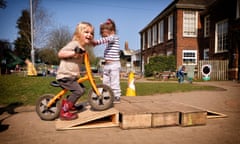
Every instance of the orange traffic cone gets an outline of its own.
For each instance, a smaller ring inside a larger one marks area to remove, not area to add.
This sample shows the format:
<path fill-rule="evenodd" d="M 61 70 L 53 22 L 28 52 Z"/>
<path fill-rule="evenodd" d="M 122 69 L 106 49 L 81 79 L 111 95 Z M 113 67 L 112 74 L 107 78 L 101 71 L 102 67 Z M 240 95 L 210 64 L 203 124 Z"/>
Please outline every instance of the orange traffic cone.
<path fill-rule="evenodd" d="M 134 79 L 134 73 L 132 72 L 129 73 L 128 82 L 128 87 L 126 92 L 126 96 L 136 96 L 135 88 Z"/>

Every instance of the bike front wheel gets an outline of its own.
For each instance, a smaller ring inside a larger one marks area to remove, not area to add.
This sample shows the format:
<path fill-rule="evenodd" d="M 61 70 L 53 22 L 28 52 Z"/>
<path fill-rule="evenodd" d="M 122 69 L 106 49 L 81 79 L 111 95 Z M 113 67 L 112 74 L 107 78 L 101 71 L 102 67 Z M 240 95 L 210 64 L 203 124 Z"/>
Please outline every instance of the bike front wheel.
<path fill-rule="evenodd" d="M 59 115 L 61 107 L 60 101 L 56 101 L 55 103 L 50 106 L 52 107 L 47 107 L 48 102 L 55 96 L 51 94 L 46 94 L 39 97 L 39 98 L 36 103 L 36 111 L 39 116 L 42 120 L 46 120 L 48 121 L 53 120 L 59 117 Z"/>
<path fill-rule="evenodd" d="M 98 86 L 97 84 L 97 88 L 100 93 L 100 96 L 99 96 L 95 93 L 93 89 L 90 90 L 88 96 L 88 101 L 94 111 L 95 110 L 100 111 L 108 109 L 112 107 L 113 106 L 114 96 L 114 95 L 111 88 L 108 86 L 103 84 L 99 84 Z"/>

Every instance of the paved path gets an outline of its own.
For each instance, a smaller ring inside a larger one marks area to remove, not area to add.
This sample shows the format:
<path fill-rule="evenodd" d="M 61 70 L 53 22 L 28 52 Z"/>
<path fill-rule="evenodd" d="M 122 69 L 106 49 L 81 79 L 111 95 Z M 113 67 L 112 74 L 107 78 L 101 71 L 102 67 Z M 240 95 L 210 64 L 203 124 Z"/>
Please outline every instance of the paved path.
<path fill-rule="evenodd" d="M 0 115 L 0 144 L 44 144 L 42 143 L 56 144 L 62 143 L 67 144 L 74 144 L 78 143 L 85 144 L 144 144 L 153 144 L 196 144 L 240 144 L 240 84 L 229 81 L 224 82 L 210 82 L 198 83 L 196 84 L 213 85 L 226 89 L 219 91 L 203 91 L 182 93 L 164 94 L 151 96 L 153 100 L 159 101 L 164 100 L 170 100 L 187 104 L 213 111 L 225 114 L 229 117 L 223 118 L 208 119 L 207 125 L 202 126 L 184 127 L 166 127 L 156 128 L 123 130 L 119 127 L 105 128 L 83 129 L 62 131 L 56 131 L 54 121 L 41 121 L 34 110 L 34 107 L 19 107 L 15 109 L 15 111 L 8 111 L 12 114 L 5 112 Z M 16 110 L 18 113 L 13 114 Z"/>

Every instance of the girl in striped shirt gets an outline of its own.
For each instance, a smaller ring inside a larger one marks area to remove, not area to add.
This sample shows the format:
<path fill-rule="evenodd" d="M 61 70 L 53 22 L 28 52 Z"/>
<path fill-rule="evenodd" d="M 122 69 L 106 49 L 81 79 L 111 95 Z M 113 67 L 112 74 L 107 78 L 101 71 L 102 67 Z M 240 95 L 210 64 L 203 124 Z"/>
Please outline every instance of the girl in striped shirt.
<path fill-rule="evenodd" d="M 115 98 L 114 103 L 120 103 L 121 90 L 120 85 L 120 71 L 121 67 L 120 60 L 120 47 L 119 38 L 116 34 L 116 26 L 114 21 L 110 19 L 107 19 L 107 21 L 100 25 L 100 33 L 102 37 L 101 39 L 93 41 L 93 45 L 107 44 L 106 45 L 106 49 L 105 47 L 104 54 L 105 64 L 103 70 L 103 83 L 111 87 L 113 91 Z"/>

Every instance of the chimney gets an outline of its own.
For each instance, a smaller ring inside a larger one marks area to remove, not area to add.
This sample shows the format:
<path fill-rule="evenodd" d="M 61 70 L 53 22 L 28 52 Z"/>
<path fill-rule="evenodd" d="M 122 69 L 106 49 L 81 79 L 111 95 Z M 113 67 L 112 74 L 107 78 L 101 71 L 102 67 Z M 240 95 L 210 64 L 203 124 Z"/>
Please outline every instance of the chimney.
<path fill-rule="evenodd" d="M 129 51 L 128 43 L 129 42 L 125 41 L 125 50 L 128 51 Z"/>

